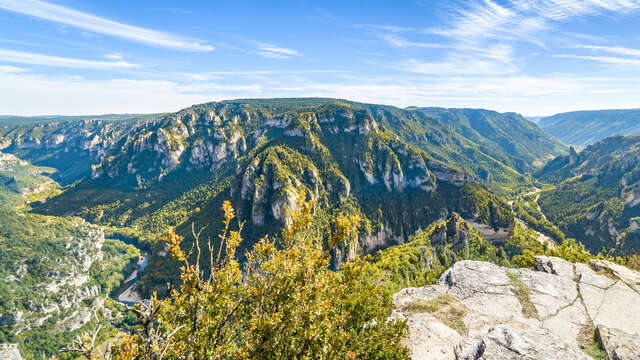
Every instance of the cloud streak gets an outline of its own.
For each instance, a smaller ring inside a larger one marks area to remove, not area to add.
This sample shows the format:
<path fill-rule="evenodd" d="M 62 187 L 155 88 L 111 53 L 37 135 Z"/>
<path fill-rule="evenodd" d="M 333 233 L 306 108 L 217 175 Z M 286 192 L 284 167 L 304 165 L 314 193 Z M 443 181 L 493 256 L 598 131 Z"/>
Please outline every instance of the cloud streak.
<path fill-rule="evenodd" d="M 477 41 L 482 39 L 519 40 L 539 42 L 534 35 L 539 32 L 550 29 L 553 22 L 575 17 L 598 14 L 606 12 L 615 13 L 629 13 L 640 8 L 640 0 L 512 0 L 501 3 L 493 0 L 482 0 L 473 2 L 468 6 L 454 10 L 450 17 L 456 19 L 447 27 L 433 29 L 426 31 L 428 32 L 456 39 L 460 41 Z"/>
<path fill-rule="evenodd" d="M 640 66 L 640 49 L 636 49 L 616 46 L 584 45 L 574 45 L 573 48 L 578 49 L 590 50 L 592 52 L 597 53 L 596 55 L 566 54 L 553 55 L 553 57 L 592 61 L 608 65 L 619 66 Z"/>
<path fill-rule="evenodd" d="M 520 50 L 523 43 L 533 44 L 543 50 L 550 51 L 545 41 L 554 41 L 555 37 L 544 36 L 560 22 L 570 18 L 604 13 L 625 14 L 640 9 L 640 0 L 473 0 L 458 2 L 450 7 L 446 24 L 422 30 L 422 34 L 430 37 L 437 36 L 442 39 L 434 46 L 428 43 L 407 40 L 403 35 L 409 32 L 415 34 L 420 32 L 415 29 L 397 26 L 368 26 L 375 30 L 372 34 L 396 48 L 418 48 L 443 47 L 444 51 L 441 60 L 426 61 L 414 58 L 402 61 L 394 67 L 400 70 L 416 73 L 447 76 L 456 75 L 474 75 L 479 76 L 513 74 L 524 68 L 525 60 L 516 50 Z M 614 65 L 636 65 L 637 59 L 625 59 L 621 56 L 604 56 L 560 55 L 556 58 L 576 58 Z M 617 55 L 632 56 L 640 56 L 640 50 L 618 47 L 610 47 L 590 45 L 583 45 L 574 47 Z M 564 36 L 573 37 L 569 33 Z"/>
<path fill-rule="evenodd" d="M 640 59 L 633 59 L 616 57 L 606 56 L 588 56 L 580 55 L 562 54 L 560 55 L 554 55 L 554 57 L 561 58 L 570 58 L 575 59 L 588 60 L 602 63 L 611 65 L 628 66 L 640 66 Z"/>
<path fill-rule="evenodd" d="M 256 52 L 260 55 L 267 58 L 286 59 L 293 57 L 297 57 L 302 55 L 297 51 L 292 49 L 286 48 L 264 43 L 260 43 L 262 44 L 257 44 L 258 51 Z"/>
<path fill-rule="evenodd" d="M 28 71 L 27 69 L 12 66 L 4 65 L 0 65 L 0 73 L 14 74 L 21 73 Z"/>
<path fill-rule="evenodd" d="M 445 45 L 436 43 L 417 42 L 411 41 L 397 34 L 389 33 L 379 33 L 375 35 L 382 40 L 395 47 L 402 48 L 442 48 L 446 47 Z"/>
<path fill-rule="evenodd" d="M 479 82 L 477 77 L 460 76 L 438 77 L 417 75 L 403 76 L 373 76 L 361 74 L 336 78 L 326 76 L 315 82 L 308 78 L 295 76 L 274 76 L 258 81 L 251 79 L 230 84 L 226 81 L 194 83 L 182 83 L 177 81 L 124 79 L 92 80 L 44 76 L 27 73 L 4 73 L 0 72 L 0 92 L 7 95 L 0 98 L 0 107 L 9 113 L 22 114 L 76 114 L 122 112 L 133 113 L 175 111 L 193 104 L 225 99 L 253 97 L 285 97 L 312 96 L 345 98 L 357 101 L 392 104 L 398 106 L 410 106 L 480 107 L 503 111 L 534 112 L 541 115 L 583 108 L 591 108 L 596 104 L 606 103 L 609 107 L 634 107 L 634 99 L 619 95 L 640 92 L 640 84 L 632 78 L 581 77 L 568 75 L 554 75 L 538 77 L 517 75 L 485 76 Z M 33 98 L 46 99 L 36 109 L 33 105 Z M 131 98 L 138 99 L 132 103 Z"/>
<path fill-rule="evenodd" d="M 31 53 L 4 49 L 0 49 L 0 61 L 17 63 L 69 68 L 92 69 L 103 69 L 126 68 L 130 68 L 139 67 L 140 65 L 127 62 L 121 59 L 114 61 L 99 61 L 62 57 Z"/>
<path fill-rule="evenodd" d="M 158 31 L 121 23 L 66 7 L 39 0 L 0 0 L 0 9 L 11 11 L 71 26 L 95 33 L 117 37 L 131 41 L 158 47 L 182 51 L 200 52 L 215 50 L 212 46 L 197 40 L 177 36 Z"/>
<path fill-rule="evenodd" d="M 616 54 L 636 57 L 640 57 L 640 49 L 636 49 L 621 47 L 598 46 L 592 45 L 576 45 L 575 48 L 588 49 L 586 50 L 601 51 Z"/>

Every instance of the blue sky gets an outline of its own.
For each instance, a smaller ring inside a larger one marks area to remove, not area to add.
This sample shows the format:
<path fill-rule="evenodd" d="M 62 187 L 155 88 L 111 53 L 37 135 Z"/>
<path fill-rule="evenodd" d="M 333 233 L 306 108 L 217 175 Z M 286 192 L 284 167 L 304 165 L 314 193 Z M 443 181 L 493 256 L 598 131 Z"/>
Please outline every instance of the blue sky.
<path fill-rule="evenodd" d="M 164 1 L 0 0 L 0 114 L 32 115 L 55 114 L 141 113 L 175 111 L 195 103 L 236 98 L 322 96 L 401 106 L 431 106 L 484 108 L 533 115 L 547 115 L 570 110 L 640 107 L 640 0 L 511 0 L 281 1 Z"/>

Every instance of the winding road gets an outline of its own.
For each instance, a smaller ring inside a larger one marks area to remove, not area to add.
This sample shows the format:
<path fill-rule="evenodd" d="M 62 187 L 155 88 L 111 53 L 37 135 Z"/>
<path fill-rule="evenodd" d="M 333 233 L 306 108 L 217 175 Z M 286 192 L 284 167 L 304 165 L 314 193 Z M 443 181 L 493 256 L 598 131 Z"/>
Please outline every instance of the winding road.
<path fill-rule="evenodd" d="M 544 244 L 544 243 L 556 245 L 556 242 L 550 236 L 543 234 L 527 225 L 523 220 L 516 218 L 517 221 L 522 225 L 538 234 L 538 241 Z M 533 200 L 536 204 L 538 210 L 542 217 L 545 221 L 550 222 L 546 216 L 539 205 L 538 201 L 540 197 L 542 190 L 536 187 L 531 192 L 524 193 L 519 196 L 525 197 L 533 195 L 536 195 L 535 199 Z M 513 201 L 508 202 L 511 206 L 513 212 Z"/>

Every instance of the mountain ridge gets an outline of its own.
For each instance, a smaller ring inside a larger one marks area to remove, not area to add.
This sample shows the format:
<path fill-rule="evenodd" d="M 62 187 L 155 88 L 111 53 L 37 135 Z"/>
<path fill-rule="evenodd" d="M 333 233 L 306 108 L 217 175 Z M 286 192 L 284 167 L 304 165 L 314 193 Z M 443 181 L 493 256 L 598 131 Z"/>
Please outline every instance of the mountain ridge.
<path fill-rule="evenodd" d="M 366 221 L 357 245 L 340 249 L 335 266 L 359 253 L 366 253 L 405 241 L 412 234 L 454 211 L 481 226 L 487 237 L 506 238 L 514 224 L 507 203 L 486 189 L 483 181 L 456 164 L 473 169 L 485 169 L 481 175 L 498 173 L 498 169 L 514 176 L 509 181 L 518 186 L 527 186 L 524 175 L 477 149 L 475 143 L 455 133 L 453 128 L 422 110 L 408 111 L 393 107 L 356 103 L 330 99 L 272 99 L 268 100 L 227 101 L 196 105 L 160 119 L 135 125 L 131 130 L 124 131 L 106 147 L 98 163 L 92 166 L 91 176 L 37 207 L 38 212 L 59 215 L 73 213 L 100 224 L 131 227 L 157 234 L 162 232 L 170 225 L 178 225 L 178 230 L 189 234 L 190 222 L 202 227 L 218 217 L 221 200 L 231 199 L 240 217 L 251 225 L 246 230 L 253 234 L 274 233 L 288 221 L 288 212 L 295 208 L 297 192 L 304 188 L 307 196 L 318 201 L 324 219 L 339 211 L 360 214 Z M 156 255 L 150 260 L 148 272 L 141 277 L 141 287 L 153 281 L 154 269 L 167 268 L 168 260 Z M 501 117 L 496 123 L 527 121 L 491 112 L 483 112 L 481 124 L 490 117 Z M 507 153 L 479 134 L 474 135 L 489 151 Z M 458 148 L 470 149 L 466 155 L 456 156 Z M 326 221 L 318 221 L 317 231 L 323 231 Z M 472 131 L 473 126 L 469 123 L 458 125 Z M 215 235 L 216 229 L 210 227 L 206 230 Z M 474 159 L 486 159 L 480 165 Z M 475 110 L 465 110 L 467 116 Z"/>
<path fill-rule="evenodd" d="M 612 109 L 608 110 L 595 110 L 577 111 L 557 114 L 549 117 L 542 118 L 539 123 L 540 127 L 557 137 L 565 143 L 578 146 L 584 146 L 595 143 L 605 138 L 618 135 L 636 135 L 640 134 L 640 109 Z"/>
<path fill-rule="evenodd" d="M 540 204 L 546 215 L 568 235 L 581 240 L 591 251 L 598 252 L 601 247 L 616 248 L 627 252 L 639 248 L 640 240 L 635 224 L 640 213 L 637 199 L 640 195 L 640 136 L 614 136 L 600 141 L 578 152 L 573 149 L 568 156 L 561 156 L 550 162 L 536 174 L 539 179 L 556 184 L 555 187 L 542 192 L 540 196 Z"/>
<path fill-rule="evenodd" d="M 181 234 L 189 234 L 191 222 L 200 228 L 221 217 L 220 206 L 223 200 L 231 200 L 242 220 L 248 221 L 248 235 L 277 234 L 295 208 L 299 189 L 304 189 L 306 196 L 318 202 L 319 219 L 313 231 L 326 231 L 327 219 L 339 212 L 360 215 L 364 220 L 358 243 L 337 250 L 334 267 L 358 254 L 368 253 L 405 241 L 416 232 L 455 211 L 479 227 L 487 237 L 504 241 L 515 224 L 509 205 L 497 193 L 510 194 L 534 187 L 529 178 L 518 171 L 531 171 L 554 154 L 564 153 L 564 146 L 516 113 L 502 114 L 487 110 L 424 108 L 407 110 L 385 105 L 366 104 L 326 98 L 287 98 L 213 102 L 193 106 L 159 118 L 139 121 L 73 121 L 25 126 L 6 130 L 4 141 L 6 150 L 37 160 L 43 153 L 66 154 L 75 151 L 90 170 L 64 178 L 76 182 L 59 195 L 35 206 L 37 212 L 52 215 L 76 215 L 98 224 L 121 227 L 141 238 L 141 246 L 153 248 L 154 255 L 140 281 L 141 289 L 164 286 L 164 276 L 158 273 L 172 268 L 170 260 L 157 254 L 164 253 L 156 238 L 170 226 L 177 226 Z M 65 135 L 65 147 L 47 147 L 46 139 Z M 218 232 L 215 224 L 205 231 L 212 236 Z M 25 149 L 24 142 L 35 145 Z"/>

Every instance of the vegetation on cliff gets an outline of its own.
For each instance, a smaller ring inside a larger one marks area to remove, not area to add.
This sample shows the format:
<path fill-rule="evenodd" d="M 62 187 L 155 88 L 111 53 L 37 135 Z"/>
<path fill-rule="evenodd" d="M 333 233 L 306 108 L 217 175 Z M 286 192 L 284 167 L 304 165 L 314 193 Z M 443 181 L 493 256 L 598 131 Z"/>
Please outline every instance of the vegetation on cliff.
<path fill-rule="evenodd" d="M 557 185 L 542 192 L 538 203 L 550 221 L 557 225 L 565 234 L 580 240 L 591 252 L 598 252 L 603 248 L 614 249 L 620 254 L 632 252 L 640 247 L 640 223 L 638 219 L 640 213 L 640 136 L 619 136 L 606 139 L 588 147 L 579 153 L 572 150 L 568 156 L 555 158 L 536 175 L 542 180 L 552 182 Z"/>
<path fill-rule="evenodd" d="M 580 146 L 587 146 L 609 137 L 620 135 L 640 135 L 640 109 L 627 109 L 625 110 L 608 110 L 580 111 L 558 114 L 548 117 L 542 118 L 539 123 L 539 126 L 565 143 Z"/>
<path fill-rule="evenodd" d="M 73 213 L 95 223 L 122 228 L 141 239 L 141 245 L 154 250 L 148 269 L 139 283 L 144 295 L 150 295 L 152 290 L 162 291 L 166 281 L 177 281 L 177 266 L 164 253 L 156 235 L 168 226 L 175 226 L 177 234 L 188 235 L 193 222 L 198 228 L 210 224 L 202 235 L 214 238 L 220 228 L 213 219 L 221 217 L 220 206 L 225 199 L 231 199 L 237 206 L 239 219 L 248 222 L 246 237 L 255 240 L 262 234 L 277 234 L 288 221 L 285 210 L 295 206 L 294 195 L 301 188 L 318 203 L 318 220 L 314 221 L 313 232 L 326 231 L 331 215 L 340 212 L 358 214 L 364 221 L 356 243 L 336 249 L 334 267 L 358 254 L 369 253 L 405 241 L 418 230 L 454 212 L 495 230 L 511 228 L 514 220 L 508 204 L 492 191 L 494 183 L 476 175 L 479 163 L 467 157 L 459 158 L 459 145 L 439 143 L 432 135 L 439 131 L 444 138 L 456 138 L 457 143 L 472 147 L 472 143 L 461 138 L 447 124 L 420 111 L 326 99 L 222 101 L 221 102 L 198 105 L 149 123 L 128 133 L 106 150 L 99 163 L 93 165 L 92 176 L 68 188 L 61 194 L 36 207 L 39 213 L 61 215 Z M 496 175 L 499 168 L 520 176 L 517 171 L 497 160 L 484 171 Z M 526 180 L 513 178 L 502 185 L 515 191 L 529 186 Z M 422 129 L 422 140 L 409 143 L 419 125 Z M 251 249 L 253 241 L 241 245 L 242 250 Z M 490 149 L 501 148 L 495 144 Z"/>
<path fill-rule="evenodd" d="M 236 260 L 236 251 L 242 240 L 240 229 L 232 230 L 232 223 L 235 213 L 228 201 L 223 204 L 224 221 L 219 246 L 208 243 L 204 253 L 197 233 L 193 245 L 184 249 L 183 239 L 171 229 L 163 238 L 172 256 L 181 263 L 181 286 L 169 290 L 167 298 L 159 299 L 154 295 L 149 302 L 131 307 L 143 324 L 131 335 L 126 335 L 117 340 L 105 354 L 89 341 L 80 341 L 66 350 L 94 358 L 134 359 L 141 358 L 197 359 L 204 358 L 263 359 L 276 358 L 299 359 L 408 359 L 408 351 L 401 342 L 406 330 L 406 324 L 400 320 L 388 321 L 392 306 L 390 294 L 366 275 L 363 261 L 346 262 L 338 273 L 330 270 L 330 248 L 354 235 L 360 221 L 357 217 L 337 216 L 332 223 L 332 229 L 324 241 L 329 247 L 324 250 L 320 242 L 309 241 L 300 231 L 309 224 L 312 218 L 313 201 L 304 202 L 300 196 L 297 209 L 292 215 L 292 221 L 285 229 L 279 242 L 264 236 L 247 254 L 244 266 Z M 210 271 L 202 269 L 200 259 L 204 259 Z M 190 261 L 192 253 L 196 260 Z"/>
<path fill-rule="evenodd" d="M 116 334 L 115 326 L 121 327 L 123 319 L 118 315 L 107 318 L 103 314 L 118 313 L 117 304 L 106 296 L 119 287 L 125 276 L 132 271 L 140 252 L 132 246 L 104 236 L 102 229 L 76 217 L 54 217 L 29 213 L 28 201 L 42 200 L 59 191 L 60 186 L 43 174 L 51 174 L 51 169 L 34 166 L 11 155 L 0 153 L 0 343 L 18 343 L 23 357 L 31 359 L 58 354 L 59 349 L 73 340 L 75 336 L 95 329 L 98 323 L 103 323 L 100 339 Z M 102 310 L 97 319 L 93 314 L 94 310 Z"/>
<path fill-rule="evenodd" d="M 508 264 L 509 260 L 504 251 L 485 240 L 479 232 L 457 214 L 455 213 L 445 221 L 433 224 L 423 231 L 411 237 L 408 242 L 382 250 L 375 254 L 366 257 L 368 273 L 382 283 L 389 291 L 396 292 L 402 288 L 422 286 L 436 283 L 442 274 L 457 261 L 468 260 L 488 261 L 500 265 Z"/>

